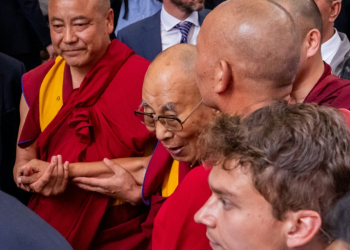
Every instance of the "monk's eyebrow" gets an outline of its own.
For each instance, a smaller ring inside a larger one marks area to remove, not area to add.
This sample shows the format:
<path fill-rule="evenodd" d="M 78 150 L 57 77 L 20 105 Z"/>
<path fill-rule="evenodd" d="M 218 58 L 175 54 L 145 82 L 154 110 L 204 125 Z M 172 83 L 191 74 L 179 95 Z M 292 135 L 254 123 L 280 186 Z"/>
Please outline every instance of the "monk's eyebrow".
<path fill-rule="evenodd" d="M 141 101 L 140 107 L 149 107 L 149 106 L 146 101 L 142 100 L 142 103 Z"/>
<path fill-rule="evenodd" d="M 168 103 L 162 106 L 163 113 L 165 111 L 172 111 L 176 112 L 175 111 L 176 104 L 171 102 Z"/>
<path fill-rule="evenodd" d="M 88 20 L 88 18 L 84 16 L 76 16 L 78 17 L 74 17 L 71 21 L 74 21 L 72 22 L 79 20 Z M 52 21 L 50 22 L 57 21 L 63 22 L 63 19 L 56 17 L 52 17 L 51 20 Z"/>
<path fill-rule="evenodd" d="M 51 20 L 51 22 L 55 21 L 59 21 L 63 22 L 63 19 L 61 19 L 57 17 L 52 17 Z"/>

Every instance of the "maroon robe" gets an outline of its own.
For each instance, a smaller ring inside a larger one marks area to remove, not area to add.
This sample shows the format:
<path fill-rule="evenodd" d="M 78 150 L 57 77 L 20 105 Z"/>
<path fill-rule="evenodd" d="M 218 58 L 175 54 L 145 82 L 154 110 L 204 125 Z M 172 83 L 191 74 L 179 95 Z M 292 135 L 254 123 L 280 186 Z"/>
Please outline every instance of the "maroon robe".
<path fill-rule="evenodd" d="M 154 223 L 154 228 L 152 242 L 152 250 L 159 250 L 165 249 L 170 250 L 174 250 L 178 249 L 185 250 L 199 249 L 203 250 L 207 249 L 210 250 L 209 240 L 206 236 L 206 226 L 202 224 L 197 224 L 194 220 L 194 215 L 205 203 L 211 195 L 211 191 L 208 184 L 208 177 L 211 169 L 206 169 L 202 166 L 199 166 L 189 173 L 171 196 L 166 200 L 156 216 Z"/>
<path fill-rule="evenodd" d="M 108 50 L 98 64 L 88 72 L 79 89 L 72 89 L 69 67 L 66 67 L 64 75 L 64 103 L 60 111 L 44 131 L 40 133 L 38 105 L 38 100 L 40 85 L 47 72 L 53 66 L 51 61 L 24 75 L 22 81 L 24 94 L 30 109 L 20 139 L 19 146 L 24 147 L 37 139 L 37 158 L 48 162 L 53 155 L 61 154 L 64 161 L 75 162 L 89 162 L 100 161 L 104 158 L 113 158 L 139 156 L 143 155 L 145 142 L 150 138 L 150 134 L 133 114 L 141 102 L 142 84 L 149 62 L 133 53 L 126 45 L 114 40 L 109 46 Z M 47 197 L 38 194 L 34 194 L 28 206 L 60 232 L 75 249 L 88 249 L 92 247 L 96 249 L 141 249 L 149 242 L 142 232 L 139 224 L 147 218 L 148 210 L 146 206 L 133 206 L 126 204 L 112 207 L 113 199 L 99 194 L 83 190 L 73 185 L 68 185 L 67 189 L 62 195 Z"/>
<path fill-rule="evenodd" d="M 314 87 L 310 92 L 306 98 L 305 97 L 304 103 L 316 103 L 320 105 L 326 105 L 331 106 L 337 108 L 344 108 L 350 110 L 350 80 L 342 79 L 336 76 L 331 74 L 331 67 L 325 63 L 325 68 L 324 72 Z"/>
<path fill-rule="evenodd" d="M 142 198 L 145 204 L 150 205 L 150 211 L 148 216 L 145 222 L 141 225 L 146 236 L 151 240 L 152 238 L 153 227 L 154 219 L 165 200 L 169 198 L 163 197 L 161 193 L 162 185 L 165 177 L 172 167 L 173 159 L 161 142 L 158 142 L 157 146 L 148 165 L 144 179 L 142 190 Z M 178 181 L 179 185 L 187 174 L 191 171 L 191 164 L 183 162 L 179 162 L 179 170 Z M 148 248 L 151 249 L 151 243 Z"/>

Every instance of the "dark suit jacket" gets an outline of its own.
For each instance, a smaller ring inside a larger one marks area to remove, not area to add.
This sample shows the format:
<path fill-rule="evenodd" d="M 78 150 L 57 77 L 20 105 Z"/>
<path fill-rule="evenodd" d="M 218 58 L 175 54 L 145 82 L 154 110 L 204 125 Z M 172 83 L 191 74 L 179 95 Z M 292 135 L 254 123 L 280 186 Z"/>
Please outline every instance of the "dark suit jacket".
<path fill-rule="evenodd" d="M 50 35 L 48 26 L 41 12 L 38 0 L 0 0 L 0 52 L 10 55 L 14 55 L 32 53 L 38 52 L 51 43 Z"/>
<path fill-rule="evenodd" d="M 129 46 L 137 54 L 145 58 L 150 61 L 153 61 L 156 56 L 162 51 L 161 32 L 160 28 L 161 24 L 160 15 L 161 11 L 159 11 L 155 14 L 147 18 L 130 25 L 120 30 L 117 35 L 117 39 L 122 42 Z M 199 22 L 202 26 L 203 21 L 206 16 L 211 10 L 206 10 L 199 11 Z"/>
<path fill-rule="evenodd" d="M 25 71 L 24 64 L 4 54 L 0 53 L 0 189 L 19 198 L 22 196 L 22 192 L 17 187 L 13 178 L 13 167 L 15 162 L 17 138 L 20 117 L 19 114 L 19 106 L 21 94 L 21 78 Z"/>
<path fill-rule="evenodd" d="M 0 191 L 0 235 L 1 249 L 17 249 L 36 250 L 40 249 L 61 250 L 73 250 L 67 242 L 58 232 L 32 211 L 14 198 Z"/>

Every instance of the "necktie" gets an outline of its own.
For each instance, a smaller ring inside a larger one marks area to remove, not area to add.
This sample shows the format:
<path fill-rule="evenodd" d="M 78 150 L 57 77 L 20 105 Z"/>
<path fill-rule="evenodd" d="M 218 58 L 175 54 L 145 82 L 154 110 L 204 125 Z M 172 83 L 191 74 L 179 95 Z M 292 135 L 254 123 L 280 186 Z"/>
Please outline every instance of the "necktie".
<path fill-rule="evenodd" d="M 180 31 L 182 36 L 181 39 L 180 43 L 187 43 L 187 39 L 188 33 L 192 25 L 192 23 L 187 21 L 181 23 L 179 23 L 175 26 L 174 27 L 174 28 L 178 28 Z"/>

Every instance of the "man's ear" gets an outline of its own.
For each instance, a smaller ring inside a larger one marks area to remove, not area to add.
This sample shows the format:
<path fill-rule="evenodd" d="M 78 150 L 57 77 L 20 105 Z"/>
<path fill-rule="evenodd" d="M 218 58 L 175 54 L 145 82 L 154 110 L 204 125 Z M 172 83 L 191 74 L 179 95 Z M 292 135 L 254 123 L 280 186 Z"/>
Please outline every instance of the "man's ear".
<path fill-rule="evenodd" d="M 307 49 L 307 55 L 306 53 L 307 58 L 313 57 L 318 51 L 320 49 L 321 43 L 321 35 L 320 31 L 316 29 L 311 29 L 307 34 L 305 38 L 304 43 L 306 43 Z"/>
<path fill-rule="evenodd" d="M 334 23 L 334 22 L 340 13 L 341 9 L 341 1 L 335 0 L 336 1 L 332 1 L 331 6 L 331 10 L 329 18 L 329 22 Z"/>
<path fill-rule="evenodd" d="M 113 9 L 109 9 L 106 19 L 107 28 L 109 36 L 114 30 L 114 13 Z"/>
<path fill-rule="evenodd" d="M 286 226 L 287 234 L 287 244 L 288 248 L 293 248 L 303 246 L 310 242 L 315 236 L 318 232 L 321 227 L 322 221 L 321 217 L 317 212 L 310 210 L 303 210 L 301 211 L 288 213 L 288 219 L 289 221 Z"/>
<path fill-rule="evenodd" d="M 216 65 L 214 74 L 215 82 L 214 90 L 215 94 L 220 94 L 226 91 L 230 85 L 231 84 L 233 83 L 233 76 L 232 71 L 230 65 L 227 61 L 224 60 L 220 60 L 218 64 Z"/>

